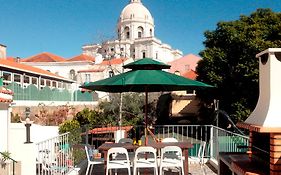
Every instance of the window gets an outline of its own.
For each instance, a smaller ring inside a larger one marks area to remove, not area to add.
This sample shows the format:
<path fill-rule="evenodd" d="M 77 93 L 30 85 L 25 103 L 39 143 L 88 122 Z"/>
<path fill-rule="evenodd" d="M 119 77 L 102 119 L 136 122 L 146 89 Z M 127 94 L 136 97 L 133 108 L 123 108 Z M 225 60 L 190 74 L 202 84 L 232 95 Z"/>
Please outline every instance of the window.
<path fill-rule="evenodd" d="M 126 35 L 126 39 L 129 39 L 130 38 L 130 34 L 129 27 L 128 26 L 124 28 L 124 32 Z"/>
<path fill-rule="evenodd" d="M 14 74 L 14 82 L 20 83 L 21 81 L 21 75 L 19 74 Z"/>
<path fill-rule="evenodd" d="M 190 65 L 185 65 L 185 70 L 188 71 L 190 70 Z"/>
<path fill-rule="evenodd" d="M 90 82 L 91 81 L 91 77 L 90 74 L 85 74 L 85 82 Z"/>
<path fill-rule="evenodd" d="M 58 88 L 62 88 L 62 82 L 58 82 Z"/>
<path fill-rule="evenodd" d="M 143 54 L 142 57 L 145 58 L 146 56 L 145 52 L 141 53 Z"/>
<path fill-rule="evenodd" d="M 30 77 L 25 75 L 24 76 L 24 83 L 30 84 Z"/>
<path fill-rule="evenodd" d="M 46 80 L 46 86 L 50 87 L 51 85 L 51 81 L 50 80 Z"/>
<path fill-rule="evenodd" d="M 38 78 L 34 77 L 31 78 L 31 83 L 37 86 L 38 84 Z"/>
<path fill-rule="evenodd" d="M 150 29 L 150 36 L 152 36 L 152 29 Z"/>
<path fill-rule="evenodd" d="M 40 81 L 40 86 L 45 86 L 45 81 L 46 80 L 42 79 Z"/>
<path fill-rule="evenodd" d="M 3 76 L 4 80 L 9 81 L 11 81 L 11 75 L 13 75 L 9 72 L 3 72 Z"/>
<path fill-rule="evenodd" d="M 156 52 L 156 59 L 158 59 L 158 52 Z"/>
<path fill-rule="evenodd" d="M 139 26 L 137 30 L 138 30 L 138 38 L 142 38 L 143 37 L 143 33 L 144 31 L 143 27 Z"/>
<path fill-rule="evenodd" d="M 56 81 L 52 81 L 52 87 L 56 88 L 57 86 L 57 82 Z"/>
<path fill-rule="evenodd" d="M 114 75 L 114 73 L 111 69 L 109 72 L 109 77 L 113 77 Z"/>
<path fill-rule="evenodd" d="M 76 74 L 74 69 L 71 69 L 70 72 L 70 79 L 75 80 L 76 80 Z"/>

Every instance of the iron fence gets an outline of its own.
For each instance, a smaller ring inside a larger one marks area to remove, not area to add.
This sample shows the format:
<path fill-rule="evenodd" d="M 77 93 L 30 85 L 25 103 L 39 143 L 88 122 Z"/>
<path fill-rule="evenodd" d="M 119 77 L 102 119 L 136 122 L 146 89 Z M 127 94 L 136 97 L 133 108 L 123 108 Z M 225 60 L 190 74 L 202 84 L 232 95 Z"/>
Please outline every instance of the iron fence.
<path fill-rule="evenodd" d="M 36 144 L 37 148 L 36 169 L 36 171 L 37 175 L 44 175 L 48 174 L 57 175 L 64 175 L 66 174 L 74 168 L 73 162 L 72 149 L 70 146 L 69 141 L 69 133 L 65 133 L 56 137 L 40 142 Z"/>
<path fill-rule="evenodd" d="M 180 141 L 187 141 L 192 143 L 194 147 L 189 150 L 189 156 L 197 156 L 201 142 L 205 140 L 206 144 L 205 157 L 212 158 L 217 160 L 219 152 L 246 152 L 249 141 L 249 137 L 245 135 L 238 134 L 212 125 L 156 125 L 149 128 L 148 137 L 148 142 L 155 141 L 160 141 L 164 138 L 170 137 L 175 138 Z M 120 129 L 119 127 L 115 126 L 106 127 L 104 126 L 95 126 L 91 129 L 85 130 L 83 136 L 83 143 L 92 145 L 96 148 L 106 141 L 114 142 L 116 138 L 116 131 Z M 124 136 L 132 138 L 136 143 L 145 143 L 145 137 L 144 126 L 135 126 L 128 130 Z M 94 131 L 98 131 L 99 128 L 100 132 L 92 132 Z"/>

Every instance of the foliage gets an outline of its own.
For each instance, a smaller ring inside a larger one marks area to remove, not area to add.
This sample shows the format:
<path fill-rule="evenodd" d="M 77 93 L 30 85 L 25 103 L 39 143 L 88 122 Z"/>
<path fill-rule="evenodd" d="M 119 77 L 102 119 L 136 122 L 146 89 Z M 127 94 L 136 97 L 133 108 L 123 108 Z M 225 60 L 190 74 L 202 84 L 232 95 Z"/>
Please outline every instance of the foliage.
<path fill-rule="evenodd" d="M 51 126 L 57 126 L 62 123 L 67 119 L 68 111 L 69 113 L 70 106 L 66 105 L 63 105 L 55 107 L 55 109 L 50 109 L 50 106 L 46 106 L 44 103 L 40 103 L 38 106 L 38 114 L 35 114 L 35 117 L 34 122 L 42 125 Z"/>
<path fill-rule="evenodd" d="M 206 48 L 199 54 L 203 58 L 198 64 L 197 70 L 198 80 L 217 86 L 215 89 L 210 91 L 206 90 L 198 92 L 198 96 L 207 104 L 211 103 L 213 98 L 220 100 L 220 109 L 222 109 L 228 113 L 234 121 L 241 121 L 245 120 L 256 105 L 259 93 L 258 90 L 258 61 L 255 57 L 256 54 L 270 47 L 280 47 L 281 43 L 281 13 L 275 13 L 268 9 L 259 9 L 249 16 L 241 16 L 239 20 L 227 22 L 219 22 L 216 29 L 213 31 L 206 31 L 205 34 L 206 39 L 204 43 Z M 211 107 L 207 105 L 206 107 Z"/>
<path fill-rule="evenodd" d="M 7 151 L 3 151 L 5 152 L 1 152 L 1 161 L 5 162 L 7 160 L 10 158 L 11 153 Z"/>
<path fill-rule="evenodd" d="M 80 142 L 81 142 L 82 138 L 81 140 L 81 130 L 79 122 L 75 120 L 68 120 L 66 121 L 59 126 L 59 132 L 60 134 L 68 132 L 70 132 L 69 137 L 69 141 L 71 145 L 76 144 Z"/>
<path fill-rule="evenodd" d="M 11 123 L 20 123 L 21 122 L 20 120 L 20 116 L 17 112 L 16 114 L 12 113 L 11 114 Z"/>
<path fill-rule="evenodd" d="M 86 156 L 85 150 L 78 147 L 74 147 L 73 151 L 74 161 L 74 165 L 78 165 L 82 161 L 88 158 Z"/>
<path fill-rule="evenodd" d="M 83 109 L 82 111 L 78 112 L 74 118 L 74 120 L 77 120 L 79 122 L 80 126 L 89 125 L 93 127 L 99 125 L 103 126 L 107 126 L 109 125 L 114 126 L 118 125 L 119 118 L 120 104 L 120 94 L 112 94 L 110 100 L 111 101 L 104 100 L 106 101 L 101 101 L 98 106 L 96 110 L 91 110 L 88 108 Z M 122 96 L 123 96 L 122 107 L 122 125 L 134 125 L 141 124 L 143 120 L 143 105 L 144 107 L 143 99 L 143 95 L 142 95 L 138 93 L 123 93 Z M 156 110 L 150 109 L 154 112 Z"/>

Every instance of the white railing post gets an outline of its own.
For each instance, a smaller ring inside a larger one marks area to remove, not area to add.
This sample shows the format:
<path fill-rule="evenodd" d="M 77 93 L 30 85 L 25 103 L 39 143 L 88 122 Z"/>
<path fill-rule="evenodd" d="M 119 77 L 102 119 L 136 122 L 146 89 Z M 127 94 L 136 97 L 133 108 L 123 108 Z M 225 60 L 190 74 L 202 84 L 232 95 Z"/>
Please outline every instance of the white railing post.
<path fill-rule="evenodd" d="M 214 155 L 213 154 L 214 145 L 213 147 L 214 142 L 213 131 L 213 126 L 210 126 L 210 156 L 212 159 Z"/>

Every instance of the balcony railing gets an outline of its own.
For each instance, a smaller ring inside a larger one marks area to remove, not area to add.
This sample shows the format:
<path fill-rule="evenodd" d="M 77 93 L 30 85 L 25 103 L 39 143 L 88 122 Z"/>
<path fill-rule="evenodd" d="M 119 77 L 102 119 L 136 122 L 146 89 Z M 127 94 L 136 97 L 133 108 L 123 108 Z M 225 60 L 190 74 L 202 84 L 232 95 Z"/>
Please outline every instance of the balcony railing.
<path fill-rule="evenodd" d="M 37 161 L 36 169 L 37 175 L 43 175 L 47 174 L 58 175 L 64 175 L 71 171 L 74 168 L 73 163 L 72 148 L 70 147 L 69 140 L 69 133 L 65 133 L 56 137 L 40 142 L 36 144 L 37 148 L 37 153 L 36 163 Z"/>
<path fill-rule="evenodd" d="M 97 100 L 97 95 L 93 92 L 83 92 L 79 90 L 77 90 L 73 92 L 69 90 L 61 88 L 53 88 L 47 87 L 47 86 L 41 89 L 39 89 L 34 85 L 29 85 L 26 87 L 22 87 L 18 84 L 13 82 L 7 85 L 7 88 L 13 91 L 14 94 L 13 99 L 16 100 L 38 101 L 92 101 Z"/>
<path fill-rule="evenodd" d="M 244 135 L 239 134 L 211 125 L 157 125 L 150 128 L 151 134 L 148 135 L 150 142 L 152 138 L 155 141 L 159 141 L 164 138 L 171 137 L 178 139 L 180 141 L 187 141 L 192 143 L 194 147 L 189 150 L 189 156 L 197 156 L 201 141 L 206 141 L 207 144 L 205 152 L 205 157 L 210 158 L 217 160 L 219 152 L 246 152 L 247 147 L 249 143 L 249 137 Z M 83 136 L 84 144 L 90 144 L 95 146 L 96 148 L 106 141 L 114 141 L 116 133 L 113 132 L 118 130 L 118 126 L 110 127 L 95 126 L 94 128 L 107 128 L 107 130 L 99 130 L 102 132 L 92 133 L 90 135 L 90 130 L 84 132 Z M 136 140 L 141 139 L 144 144 L 144 126 L 138 126 L 134 127 L 129 131 L 127 136 Z"/>

